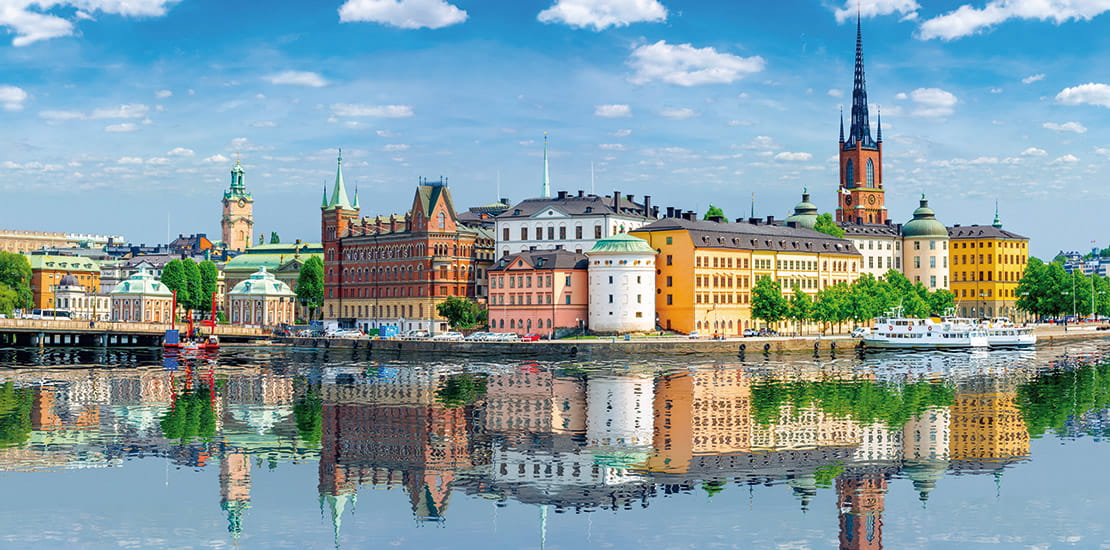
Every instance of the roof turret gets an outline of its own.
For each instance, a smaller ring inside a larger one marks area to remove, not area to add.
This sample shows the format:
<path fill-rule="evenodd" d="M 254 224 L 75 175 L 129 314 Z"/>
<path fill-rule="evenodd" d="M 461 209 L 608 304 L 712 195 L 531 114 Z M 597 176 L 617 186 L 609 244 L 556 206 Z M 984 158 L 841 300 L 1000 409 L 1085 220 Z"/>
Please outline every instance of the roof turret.
<path fill-rule="evenodd" d="M 587 255 L 606 254 L 656 254 L 657 252 L 644 240 L 625 233 L 621 233 L 608 238 L 599 240 L 592 249 L 587 252 Z"/>
<path fill-rule="evenodd" d="M 787 223 L 793 222 L 799 227 L 803 227 L 809 229 L 813 229 L 816 224 L 818 216 L 818 209 L 814 204 L 810 202 L 810 195 L 807 189 L 803 187 L 802 201 L 795 206 L 793 215 L 786 218 Z"/>
<path fill-rule="evenodd" d="M 936 219 L 935 212 L 928 206 L 928 202 L 924 194 L 922 194 L 919 207 L 913 213 L 913 219 L 906 223 L 902 229 L 902 233 L 903 237 L 948 237 L 948 232 L 947 227 Z"/>
<path fill-rule="evenodd" d="M 345 186 L 342 170 L 342 152 L 340 148 L 337 163 L 337 169 L 336 178 L 331 198 L 324 209 L 333 209 L 337 208 L 345 210 L 354 210 L 356 209 L 350 202 Z"/>

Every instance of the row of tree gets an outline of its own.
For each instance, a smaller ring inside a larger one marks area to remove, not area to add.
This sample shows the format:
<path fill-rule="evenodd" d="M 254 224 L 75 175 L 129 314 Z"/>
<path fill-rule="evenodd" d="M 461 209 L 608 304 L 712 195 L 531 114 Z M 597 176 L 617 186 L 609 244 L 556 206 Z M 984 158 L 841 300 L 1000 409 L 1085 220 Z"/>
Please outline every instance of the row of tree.
<path fill-rule="evenodd" d="M 823 323 L 825 330 L 833 325 L 841 326 L 848 321 L 862 323 L 891 310 L 895 307 L 901 307 L 904 315 L 914 317 L 944 314 L 954 306 L 955 295 L 947 290 L 930 291 L 920 283 L 913 283 L 900 272 L 891 269 L 882 278 L 876 278 L 869 274 L 864 274 L 851 284 L 839 283 L 820 290 L 815 298 L 795 285 L 792 295 L 786 297 L 779 282 L 766 277 L 758 280 L 753 288 L 751 305 L 752 317 L 770 323 L 789 320 L 801 325 L 811 322 Z"/>
<path fill-rule="evenodd" d="M 172 260 L 163 267 L 161 282 L 169 289 L 177 293 L 177 305 L 187 310 L 203 311 L 210 308 L 212 295 L 217 292 L 218 271 L 216 265 L 208 260 L 197 263 L 190 258 Z"/>
<path fill-rule="evenodd" d="M 0 251 L 0 314 L 11 314 L 13 309 L 25 309 L 33 307 L 33 297 L 30 285 L 32 274 L 30 263 L 24 255 Z"/>
<path fill-rule="evenodd" d="M 1047 264 L 1036 258 L 1031 257 L 1021 280 L 1018 285 L 1016 307 L 1033 315 L 1043 318 L 1077 314 L 1081 316 L 1093 314 L 1110 317 L 1110 280 L 1095 273 L 1089 276 L 1076 269 L 1069 275 L 1061 263 L 1053 262 Z"/>

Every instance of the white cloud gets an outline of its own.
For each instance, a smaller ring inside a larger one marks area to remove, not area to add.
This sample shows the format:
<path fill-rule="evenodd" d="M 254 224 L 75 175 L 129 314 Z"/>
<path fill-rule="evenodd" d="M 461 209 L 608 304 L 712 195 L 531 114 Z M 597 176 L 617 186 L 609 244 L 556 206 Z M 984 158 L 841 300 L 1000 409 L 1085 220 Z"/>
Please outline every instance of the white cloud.
<path fill-rule="evenodd" d="M 938 88 L 919 88 L 909 93 L 908 97 L 918 105 L 912 114 L 916 116 L 927 117 L 943 117 L 951 115 L 958 100 L 954 94 Z M 898 94 L 898 99 L 906 99 L 906 94 Z"/>
<path fill-rule="evenodd" d="M 596 105 L 594 115 L 601 117 L 610 118 L 631 117 L 631 110 L 629 105 L 625 104 L 610 104 L 606 105 Z"/>
<path fill-rule="evenodd" d="M 1040 73 L 1023 78 L 1022 81 L 1023 84 L 1030 84 L 1044 79 L 1047 76 L 1043 73 Z"/>
<path fill-rule="evenodd" d="M 11 43 L 17 47 L 25 46 L 35 42 L 74 34 L 74 24 L 65 18 L 44 11 L 56 8 L 77 8 L 75 18 L 81 20 L 94 20 L 93 13 L 97 12 L 128 17 L 159 17 L 165 15 L 167 8 L 180 0 L 4 0 L 0 6 L 0 27 L 7 27 L 15 36 Z"/>
<path fill-rule="evenodd" d="M 756 136 L 751 142 L 744 146 L 744 148 L 750 149 L 765 150 L 778 149 L 781 147 L 774 142 L 773 138 L 766 136 Z"/>
<path fill-rule="evenodd" d="M 276 122 L 271 121 L 259 121 L 251 123 L 251 126 L 257 128 L 271 128 L 279 126 Z"/>
<path fill-rule="evenodd" d="M 407 150 L 411 147 L 407 144 L 387 144 L 384 148 L 385 151 L 389 151 L 394 152 Z"/>
<path fill-rule="evenodd" d="M 626 150 L 626 146 L 622 144 L 600 144 L 599 148 L 603 150 L 616 151 L 622 151 Z"/>
<path fill-rule="evenodd" d="M 1003 90 L 1004 89 L 995 87 L 990 89 L 989 92 L 993 94 L 998 94 L 1003 92 Z"/>
<path fill-rule="evenodd" d="M 332 111 L 336 116 L 347 117 L 369 117 L 392 118 L 404 118 L 413 116 L 413 110 L 411 106 L 405 105 L 374 105 L 352 104 L 337 103 L 330 106 Z"/>
<path fill-rule="evenodd" d="M 1067 154 L 1057 158 L 1052 161 L 1051 164 L 1076 163 L 1080 160 L 1072 154 Z"/>
<path fill-rule="evenodd" d="M 632 129 L 620 129 L 610 133 L 608 134 L 615 137 L 627 137 L 632 133 Z"/>
<path fill-rule="evenodd" d="M 163 157 L 153 157 L 146 160 L 146 164 L 151 165 L 166 165 L 170 163 L 170 159 Z"/>
<path fill-rule="evenodd" d="M 674 120 L 684 120 L 700 116 L 700 113 L 690 108 L 666 108 L 660 111 L 661 116 Z"/>
<path fill-rule="evenodd" d="M 160 90 L 155 92 L 155 97 L 159 99 L 164 99 L 173 96 L 173 92 L 169 90 Z"/>
<path fill-rule="evenodd" d="M 167 153 L 168 156 L 188 157 L 192 157 L 196 154 L 193 150 L 186 148 L 180 147 L 176 147 Z"/>
<path fill-rule="evenodd" d="M 236 151 L 264 151 L 273 149 L 273 146 L 256 145 L 252 143 L 246 137 L 240 137 L 230 140 L 230 148 Z"/>
<path fill-rule="evenodd" d="M 830 96 L 830 97 L 839 98 L 843 96 L 843 91 L 839 89 L 829 89 L 826 94 Z"/>
<path fill-rule="evenodd" d="M 538 14 L 537 19 L 544 23 L 561 23 L 580 28 L 591 27 L 599 31 L 611 26 L 620 27 L 639 22 L 662 22 L 666 20 L 668 10 L 657 0 L 557 0 L 555 4 Z"/>
<path fill-rule="evenodd" d="M 348 0 L 339 8 L 340 22 L 374 22 L 406 29 L 416 29 L 423 28 L 436 29 L 464 22 L 468 16 L 467 12 L 443 0 Z"/>
<path fill-rule="evenodd" d="M 221 154 L 216 154 L 206 158 L 201 162 L 210 163 L 229 163 L 230 159 Z"/>
<path fill-rule="evenodd" d="M 812 158 L 812 154 L 804 152 L 779 152 L 774 158 L 778 160 L 793 161 L 807 161 Z"/>
<path fill-rule="evenodd" d="M 326 80 L 318 73 L 306 71 L 286 71 L 267 76 L 266 78 L 271 84 L 280 85 L 292 85 L 310 87 L 322 87 L 327 85 Z"/>
<path fill-rule="evenodd" d="M 114 107 L 96 109 L 87 117 L 93 119 L 125 119 L 142 118 L 146 117 L 149 111 L 149 107 L 143 104 L 127 104 Z"/>
<path fill-rule="evenodd" d="M 125 165 L 130 164 L 143 164 L 143 159 L 139 157 L 123 157 L 117 160 L 117 164 Z"/>
<path fill-rule="evenodd" d="M 895 14 L 901 15 L 903 20 L 910 20 L 916 18 L 917 11 L 920 7 L 915 0 L 845 0 L 844 6 L 834 12 L 837 21 L 841 23 L 855 18 L 858 12 L 862 17 L 871 17 Z"/>
<path fill-rule="evenodd" d="M 1034 157 L 1043 157 L 1047 155 L 1046 151 L 1042 149 L 1034 147 L 1030 147 L 1021 152 L 1021 156 Z"/>
<path fill-rule="evenodd" d="M 78 119 L 82 119 L 86 118 L 84 114 L 78 111 L 58 110 L 48 110 L 39 112 L 39 116 L 49 122 L 59 122 Z"/>
<path fill-rule="evenodd" d="M 21 88 L 15 86 L 5 85 L 0 85 L 0 102 L 5 110 L 12 111 L 22 110 L 23 106 L 23 102 L 28 98 L 28 94 Z"/>
<path fill-rule="evenodd" d="M 1087 104 L 1106 107 L 1110 108 L 1110 85 L 1102 83 L 1086 83 L 1078 86 L 1067 88 L 1058 93 L 1055 99 L 1059 103 L 1067 105 L 1074 105 Z"/>
<path fill-rule="evenodd" d="M 1080 134 L 1087 132 L 1087 128 L 1078 122 L 1070 121 L 1072 122 L 1058 123 L 1047 122 L 1042 125 L 1044 128 L 1058 132 L 1072 132 Z"/>
<path fill-rule="evenodd" d="M 105 127 L 103 131 L 114 133 L 122 133 L 133 132 L 138 130 L 138 126 L 133 123 L 123 123 L 119 124 L 111 125 Z"/>
<path fill-rule="evenodd" d="M 640 46 L 634 50 L 628 63 L 636 72 L 628 79 L 635 84 L 642 84 L 654 81 L 659 81 L 682 86 L 731 83 L 749 74 L 762 71 L 765 65 L 763 58 L 756 56 L 745 58 L 730 54 L 717 52 L 713 47 L 695 48 L 689 44 L 672 45 L 661 40 L 653 44 Z"/>
<path fill-rule="evenodd" d="M 920 26 L 918 37 L 924 40 L 939 38 L 947 41 L 978 33 L 994 25 L 1013 19 L 1040 20 L 1051 20 L 1058 25 L 1070 20 L 1088 20 L 1110 9 L 1110 3 L 1103 0 L 992 0 L 980 9 L 966 4 L 953 11 L 925 21 Z"/>
<path fill-rule="evenodd" d="M 1096 154 L 1102 155 L 1106 155 L 1110 156 L 1110 148 L 1102 148 L 1096 147 L 1094 150 Z"/>

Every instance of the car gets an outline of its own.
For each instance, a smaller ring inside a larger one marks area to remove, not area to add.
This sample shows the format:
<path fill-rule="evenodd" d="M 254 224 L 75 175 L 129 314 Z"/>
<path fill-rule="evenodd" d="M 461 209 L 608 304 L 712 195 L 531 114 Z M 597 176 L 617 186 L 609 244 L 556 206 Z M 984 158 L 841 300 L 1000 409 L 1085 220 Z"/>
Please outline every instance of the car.
<path fill-rule="evenodd" d="M 521 338 L 522 341 L 529 342 L 536 342 L 540 340 L 540 336 L 536 334 L 527 334 L 522 337 Z"/>
<path fill-rule="evenodd" d="M 455 341 L 460 340 L 464 337 L 461 333 L 457 332 L 443 332 L 436 335 L 432 337 L 433 340 L 446 341 Z"/>
<path fill-rule="evenodd" d="M 701 336 L 699 332 L 700 331 L 691 331 L 688 335 L 689 340 L 690 339 L 699 339 Z"/>
<path fill-rule="evenodd" d="M 742 335 L 745 337 L 755 337 L 759 335 L 759 333 L 756 329 L 752 329 L 750 328 L 748 329 L 744 329 Z"/>
<path fill-rule="evenodd" d="M 487 338 L 488 332 L 475 332 L 463 338 L 466 341 L 481 341 Z"/>
<path fill-rule="evenodd" d="M 346 329 L 337 329 L 327 333 L 329 337 L 344 338 L 354 338 L 362 336 L 362 333 L 356 330 Z"/>
<path fill-rule="evenodd" d="M 765 328 L 758 331 L 758 336 L 765 337 L 770 337 L 777 336 L 777 332 L 772 329 Z"/>
<path fill-rule="evenodd" d="M 851 331 L 851 338 L 862 338 L 870 332 L 870 329 L 866 327 L 857 327 Z"/>
<path fill-rule="evenodd" d="M 493 341 L 502 342 L 517 341 L 521 338 L 515 333 L 490 333 L 489 341 Z"/>
<path fill-rule="evenodd" d="M 405 332 L 402 336 L 402 338 L 407 339 L 420 339 L 429 338 L 429 334 L 428 331 L 416 329 Z"/>

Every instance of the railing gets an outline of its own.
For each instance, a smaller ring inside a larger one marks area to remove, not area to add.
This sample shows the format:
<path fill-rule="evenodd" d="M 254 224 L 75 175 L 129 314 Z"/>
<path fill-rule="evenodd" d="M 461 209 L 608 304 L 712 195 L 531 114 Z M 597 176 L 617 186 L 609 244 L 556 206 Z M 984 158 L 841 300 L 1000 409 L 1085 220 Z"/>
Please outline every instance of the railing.
<path fill-rule="evenodd" d="M 23 319 L 0 319 L 0 330 L 11 329 L 26 331 L 36 330 L 49 331 L 86 332 L 107 332 L 141 334 L 161 334 L 172 327 L 168 323 L 149 323 L 106 321 L 96 321 L 92 325 L 86 320 Z M 230 325 L 216 325 L 216 334 L 220 336 L 268 336 L 271 332 L 267 329 Z M 188 325 L 179 323 L 175 326 L 179 329 L 183 329 Z M 206 334 L 211 330 L 207 327 L 201 327 L 202 332 Z"/>

